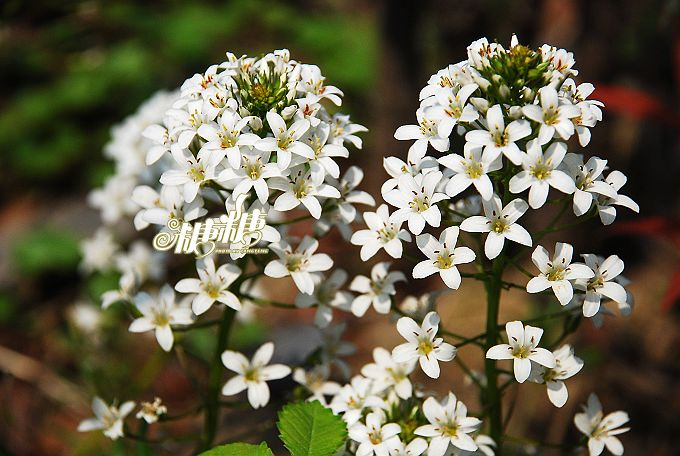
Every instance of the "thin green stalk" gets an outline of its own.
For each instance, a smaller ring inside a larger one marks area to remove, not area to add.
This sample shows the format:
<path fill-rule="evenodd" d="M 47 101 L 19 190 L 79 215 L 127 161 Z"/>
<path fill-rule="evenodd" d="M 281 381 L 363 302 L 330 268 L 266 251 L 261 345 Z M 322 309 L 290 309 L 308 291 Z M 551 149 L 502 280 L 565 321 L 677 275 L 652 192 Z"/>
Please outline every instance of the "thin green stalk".
<path fill-rule="evenodd" d="M 498 371 L 496 367 L 496 361 L 491 359 L 485 359 L 485 371 L 487 382 L 483 396 L 484 404 L 488 408 L 489 428 L 490 437 L 498 444 L 497 453 L 502 454 L 501 448 L 503 432 L 501 395 L 498 385 Z M 487 297 L 486 346 L 487 350 L 498 343 L 499 334 L 498 319 L 502 286 L 502 277 L 504 266 L 504 257 L 500 256 L 493 260 L 491 276 L 485 282 Z"/>
<path fill-rule="evenodd" d="M 205 420 L 204 431 L 204 439 L 202 443 L 202 450 L 206 450 L 210 448 L 214 441 L 218 424 L 220 412 L 220 386 L 222 367 L 221 356 L 227 345 L 230 331 L 235 314 L 235 310 L 231 308 L 226 308 L 219 326 L 216 348 L 214 353 L 209 375 L 209 382 L 206 400 Z"/>

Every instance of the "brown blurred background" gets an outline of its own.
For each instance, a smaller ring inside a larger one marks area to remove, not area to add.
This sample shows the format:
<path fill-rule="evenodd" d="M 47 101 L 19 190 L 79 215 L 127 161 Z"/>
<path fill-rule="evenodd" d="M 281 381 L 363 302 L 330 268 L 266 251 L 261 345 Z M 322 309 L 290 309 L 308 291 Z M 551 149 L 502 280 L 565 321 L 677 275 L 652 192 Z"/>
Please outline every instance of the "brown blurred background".
<path fill-rule="evenodd" d="M 0 176 L 0 455 L 65 455 L 134 454 L 134 444 L 109 442 L 99 435 L 75 433 L 78 421 L 90 415 L 89 397 L 149 400 L 160 394 L 174 411 L 188 410 L 195 391 L 181 366 L 182 362 L 201 384 L 199 360 L 163 354 L 143 336 L 126 334 L 126 317 L 114 309 L 94 318 L 96 330 L 88 331 L 72 317 L 76 301 L 96 311 L 98 294 L 115 286 L 116 278 L 98 274 L 84 282 L 78 275 L 78 239 L 90 235 L 99 222 L 96 213 L 85 206 L 85 195 L 113 170 L 100 153 L 112 127 L 155 91 L 177 87 L 187 77 L 222 59 L 225 51 L 253 54 L 287 46 L 295 59 L 318 64 L 329 82 L 345 91 L 344 111 L 369 128 L 363 151 L 353 151 L 350 161 L 367 171 L 364 186 L 379 199 L 379 186 L 385 178 L 381 165 L 383 155 L 405 156 L 408 145 L 392 139 L 397 126 L 414 121 L 419 91 L 431 73 L 465 58 L 466 45 L 483 35 L 507 45 L 513 32 L 525 43 L 536 47 L 546 42 L 574 52 L 581 81 L 592 81 L 598 88 L 592 97 L 605 102 L 604 121 L 595 128 L 586 155 L 598 155 L 630 177 L 624 191 L 641 205 L 640 216 L 621 210 L 615 224 L 604 229 L 597 221 L 543 241 L 570 240 L 578 252 L 621 255 L 637 303 L 631 318 L 609 318 L 599 331 L 586 322 L 569 341 L 587 364 L 582 373 L 568 381 L 570 399 L 561 411 L 550 406 L 543 386 L 526 384 L 508 393 L 519 398 L 508 433 L 550 442 L 577 441 L 572 415 L 594 389 L 608 411 L 627 409 L 633 430 L 622 437 L 627 454 L 677 455 L 680 406 L 679 305 L 680 290 L 679 139 L 680 38 L 677 0 L 563 1 L 290 1 L 179 2 L 5 0 L 0 5 L 0 148 L 3 170 Z M 302 327 L 313 320 L 309 312 L 265 309 L 259 313 L 262 323 L 243 324 L 234 338 L 235 346 L 246 351 L 266 339 L 274 339 L 295 358 L 296 348 L 317 336 Z M 484 326 L 484 298 L 481 286 L 467 279 L 459 291 L 441 298 L 439 306 L 446 328 L 468 335 L 478 334 Z M 359 347 L 352 366 L 366 363 L 375 344 L 390 348 L 400 341 L 392 322 L 371 312 L 361 320 L 337 314 L 350 323 L 348 337 Z M 221 439 L 254 441 L 277 434 L 267 423 L 285 398 L 280 395 L 263 412 L 226 411 Z M 504 297 L 501 319 L 525 318 L 547 307 L 523 293 L 508 293 Z M 477 402 L 474 387 L 464 382 L 462 371 L 450 363 L 437 387 L 453 390 L 474 408 Z M 322 248 L 335 253 L 338 264 L 353 272 L 367 272 L 371 264 L 360 263 L 357 249 L 338 248 L 333 238 Z M 399 289 L 399 297 L 442 287 L 438 280 L 413 282 Z M 210 348 L 212 334 L 206 330 L 188 341 L 197 359 Z M 469 346 L 459 354 L 474 368 L 481 368 L 482 352 Z M 174 423 L 174 432 L 192 432 L 193 421 Z M 153 454 L 182 453 L 180 443 Z M 536 215 L 528 225 L 541 228 L 546 222 Z"/>

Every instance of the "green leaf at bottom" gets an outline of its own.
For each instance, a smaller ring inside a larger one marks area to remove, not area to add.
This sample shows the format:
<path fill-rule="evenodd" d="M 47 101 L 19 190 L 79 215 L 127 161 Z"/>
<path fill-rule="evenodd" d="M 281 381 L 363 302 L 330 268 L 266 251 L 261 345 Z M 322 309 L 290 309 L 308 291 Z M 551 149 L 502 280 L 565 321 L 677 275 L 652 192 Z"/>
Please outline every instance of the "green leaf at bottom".
<path fill-rule="evenodd" d="M 258 445 L 242 443 L 236 443 L 218 446 L 199 454 L 199 456 L 274 456 L 272 452 L 264 441 Z"/>
<path fill-rule="evenodd" d="M 332 456 L 346 440 L 347 432 L 345 422 L 317 401 L 313 402 L 303 402 L 286 405 L 279 414 L 278 426 L 281 438 L 287 448 L 293 456 Z"/>

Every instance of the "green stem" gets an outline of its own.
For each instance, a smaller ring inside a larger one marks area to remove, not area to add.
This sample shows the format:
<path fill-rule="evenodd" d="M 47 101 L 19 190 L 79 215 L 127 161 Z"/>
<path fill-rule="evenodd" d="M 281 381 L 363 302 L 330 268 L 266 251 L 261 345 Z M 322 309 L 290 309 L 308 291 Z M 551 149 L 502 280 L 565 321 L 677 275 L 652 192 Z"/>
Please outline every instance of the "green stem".
<path fill-rule="evenodd" d="M 483 397 L 484 403 L 488 410 L 489 430 L 490 437 L 497 443 L 497 454 L 502 454 L 501 448 L 503 431 L 501 393 L 498 386 L 498 371 L 496 367 L 496 361 L 488 358 L 485 361 L 485 371 L 487 382 Z M 502 275 L 504 267 L 504 257 L 500 256 L 493 260 L 491 276 L 485 282 L 487 297 L 486 345 L 486 350 L 497 344 L 499 335 L 498 319 L 502 286 Z"/>
<path fill-rule="evenodd" d="M 221 356 L 227 345 L 230 331 L 235 314 L 235 310 L 230 308 L 226 308 L 219 326 L 216 348 L 214 353 L 209 375 L 209 381 L 206 402 L 204 434 L 204 440 L 202 444 L 202 451 L 211 448 L 216 434 L 220 412 L 220 387 L 222 367 Z"/>

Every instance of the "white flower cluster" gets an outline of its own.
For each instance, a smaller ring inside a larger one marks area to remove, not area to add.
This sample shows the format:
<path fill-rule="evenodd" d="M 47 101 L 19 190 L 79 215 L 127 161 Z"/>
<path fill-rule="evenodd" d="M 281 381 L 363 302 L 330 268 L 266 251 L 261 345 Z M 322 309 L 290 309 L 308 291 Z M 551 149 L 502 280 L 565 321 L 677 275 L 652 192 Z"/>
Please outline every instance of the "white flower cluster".
<path fill-rule="evenodd" d="M 375 211 L 362 214 L 368 229 L 357 231 L 350 242 L 361 247 L 361 259 L 367 261 L 382 249 L 393 258 L 401 258 L 414 234 L 416 245 L 425 257 L 412 270 L 413 279 L 424 278 L 437 273 L 448 289 L 458 289 L 461 284 L 460 264 L 476 262 L 482 272 L 486 261 L 469 248 L 460 245 L 460 232 L 470 233 L 483 242 L 483 255 L 490 261 L 500 257 L 509 241 L 529 248 L 535 244 L 531 233 L 522 225 L 522 218 L 528 211 L 542 208 L 547 202 L 572 206 L 574 214 L 584 220 L 598 216 L 605 226 L 614 221 L 618 205 L 638 212 L 638 205 L 620 191 L 627 178 L 619 171 L 607 171 L 607 161 L 596 157 L 588 158 L 567 148 L 589 145 L 592 128 L 602 119 L 601 102 L 587 99 L 595 89 L 591 83 L 576 84 L 573 54 L 544 44 L 537 52 L 521 45 L 514 35 L 508 49 L 482 38 L 468 46 L 468 59 L 436 72 L 420 93 L 420 106 L 416 113 L 417 124 L 398 127 L 394 135 L 397 140 L 412 141 L 406 161 L 390 156 L 382 162 L 390 178 L 380 188 L 384 201 L 394 208 L 392 214 L 385 203 Z M 558 242 L 552 259 L 543 246 L 536 246 L 531 258 L 540 272 L 525 285 L 528 293 L 540 293 L 550 289 L 568 314 L 579 309 L 599 327 L 607 310 L 601 303 L 613 301 L 624 315 L 630 313 L 633 297 L 624 289 L 623 262 L 616 254 L 605 259 L 593 254 L 583 254 L 584 263 L 572 262 L 573 246 Z M 546 384 L 550 402 L 562 408 L 569 395 L 564 381 L 581 371 L 583 364 L 569 344 L 551 351 L 538 346 L 544 330 L 515 321 L 506 324 L 507 343 L 488 348 L 486 358 L 513 360 L 515 378 L 520 384 L 526 380 Z M 424 321 L 421 326 L 407 316 L 400 319 L 396 327 L 408 342 L 394 349 L 394 361 L 414 363 L 418 359 L 427 376 L 439 377 L 439 361 L 450 361 L 455 355 L 455 349 L 436 336 L 439 319 L 433 311 L 433 300 L 426 295 L 419 299 L 411 298 L 409 313 Z M 377 436 L 386 418 L 378 413 L 360 426 L 374 428 Z M 444 454 L 445 448 L 431 439 L 428 454 Z M 437 237 L 425 232 L 427 227 L 444 228 Z M 361 448 L 366 448 L 366 438 L 354 433 Z M 394 428 L 381 438 L 389 442 Z M 456 201 L 466 190 L 474 193 Z"/>

